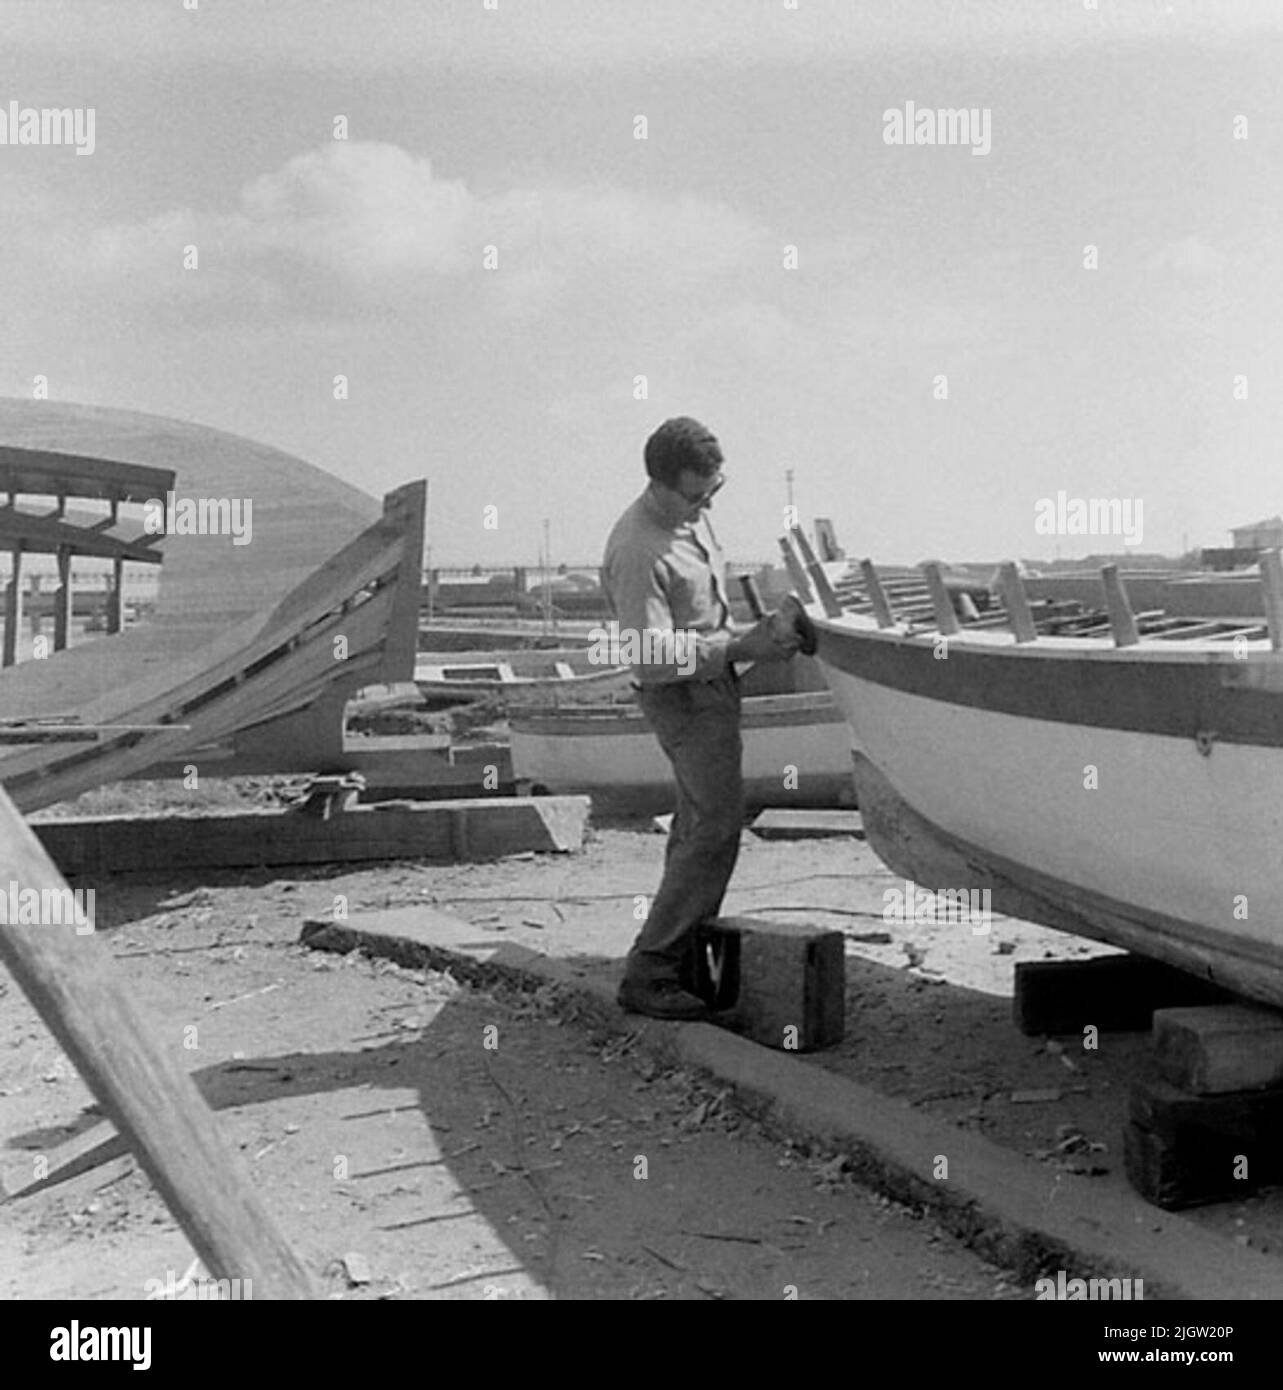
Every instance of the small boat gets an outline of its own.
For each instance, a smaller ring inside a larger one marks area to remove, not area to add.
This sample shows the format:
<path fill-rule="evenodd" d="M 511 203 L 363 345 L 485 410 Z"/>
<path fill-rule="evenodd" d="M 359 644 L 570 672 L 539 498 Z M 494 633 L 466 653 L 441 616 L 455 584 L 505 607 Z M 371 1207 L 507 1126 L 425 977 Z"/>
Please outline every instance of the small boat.
<path fill-rule="evenodd" d="M 991 890 L 993 909 L 1153 957 L 1264 1003 L 1283 1007 L 1283 855 L 1283 570 L 1277 550 L 1261 557 L 1262 607 L 1268 618 L 1213 619 L 1134 610 L 1115 568 L 1101 570 L 1102 610 L 1066 598 L 1032 603 L 1014 566 L 1003 566 L 998 586 L 1002 604 L 963 619 L 937 565 L 922 566 L 915 591 L 891 594 L 873 565 L 822 564 L 797 529 L 784 546 L 796 587 L 817 629 L 819 661 L 853 734 L 856 791 L 869 843 L 893 871 L 932 889 Z"/>
<path fill-rule="evenodd" d="M 419 653 L 415 663 L 414 681 L 422 695 L 431 699 L 475 700 L 499 693 L 524 695 L 589 690 L 595 694 L 628 688 L 629 669 L 621 664 L 603 665 L 592 660 L 588 647 L 568 647 L 549 650 L 507 650 L 449 653 Z"/>
<path fill-rule="evenodd" d="M 509 721 L 513 775 L 517 785 L 537 794 L 589 794 L 599 809 L 642 814 L 673 810 L 673 771 L 637 705 L 622 704 L 614 706 L 553 709 L 513 714 Z M 853 806 L 856 801 L 851 771 L 850 736 L 840 710 L 827 690 L 747 697 L 742 702 L 743 764 L 747 804 L 752 808 L 772 806 L 815 807 Z"/>

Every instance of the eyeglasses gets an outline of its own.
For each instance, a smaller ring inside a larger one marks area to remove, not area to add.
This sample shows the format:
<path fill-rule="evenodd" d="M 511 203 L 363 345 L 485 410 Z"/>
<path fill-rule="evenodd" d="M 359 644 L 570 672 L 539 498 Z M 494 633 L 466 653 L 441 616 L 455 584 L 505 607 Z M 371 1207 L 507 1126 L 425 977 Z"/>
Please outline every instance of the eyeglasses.
<path fill-rule="evenodd" d="M 673 490 L 691 506 L 702 506 L 709 502 L 724 485 L 726 481 L 726 477 L 720 474 L 711 487 L 696 496 L 692 496 L 675 488 Z"/>

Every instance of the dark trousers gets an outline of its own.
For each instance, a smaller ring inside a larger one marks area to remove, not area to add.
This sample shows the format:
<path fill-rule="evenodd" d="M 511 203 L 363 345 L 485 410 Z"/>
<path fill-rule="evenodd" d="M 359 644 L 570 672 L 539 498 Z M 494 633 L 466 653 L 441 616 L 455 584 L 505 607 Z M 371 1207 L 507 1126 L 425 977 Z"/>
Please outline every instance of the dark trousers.
<path fill-rule="evenodd" d="M 644 925 L 626 960 L 626 976 L 642 984 L 662 978 L 677 979 L 690 986 L 698 924 L 717 915 L 737 860 L 744 816 L 740 698 L 735 677 L 729 674 L 714 681 L 686 681 L 638 690 L 639 705 L 674 770 L 678 803 L 667 842 L 664 874 Z"/>

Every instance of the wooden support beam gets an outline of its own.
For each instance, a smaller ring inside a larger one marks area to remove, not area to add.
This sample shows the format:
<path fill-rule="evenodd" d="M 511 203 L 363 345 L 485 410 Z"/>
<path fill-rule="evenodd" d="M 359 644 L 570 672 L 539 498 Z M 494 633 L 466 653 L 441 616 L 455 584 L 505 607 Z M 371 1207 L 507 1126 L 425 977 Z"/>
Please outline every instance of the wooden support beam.
<path fill-rule="evenodd" d="M 307 1271 L 277 1229 L 237 1154 L 227 1143 L 184 1067 L 181 1048 L 161 1044 L 150 1032 L 108 950 L 93 936 L 71 922 L 0 926 L 0 958 L 75 1065 L 107 1117 L 126 1140 L 213 1277 L 254 1281 L 256 1297 L 296 1300 L 313 1296 Z M 0 788 L 0 833 L 6 880 L 65 901 L 68 888 L 29 827 Z"/>
<path fill-rule="evenodd" d="M 879 627 L 884 628 L 894 625 L 895 619 L 875 566 L 871 559 L 865 559 L 859 564 L 867 592 Z"/>
<path fill-rule="evenodd" d="M 807 572 L 826 616 L 831 618 L 841 616 L 843 611 L 830 582 L 801 527 L 792 528 L 794 539 L 805 564 Z"/>
<path fill-rule="evenodd" d="M 17 660 L 17 646 L 22 617 L 21 562 L 23 552 L 20 543 L 11 549 L 11 569 L 9 582 L 5 591 L 3 652 L 2 663 L 4 667 L 14 666 Z"/>
<path fill-rule="evenodd" d="M 1101 572 L 1110 624 L 1116 647 L 1123 648 L 1138 644 L 1140 640 L 1135 617 L 1117 566 L 1110 564 L 1102 567 Z"/>
<path fill-rule="evenodd" d="M 10 573 L 7 587 L 4 591 L 4 655 L 0 662 L 6 666 L 14 666 L 18 659 L 18 635 L 22 628 L 22 547 L 20 543 L 10 550 Z"/>
<path fill-rule="evenodd" d="M 1003 604 L 1009 616 L 1012 630 L 1018 644 L 1036 640 L 1038 633 L 1031 612 L 1023 581 L 1014 563 L 1005 561 L 999 568 L 998 585 Z"/>
<path fill-rule="evenodd" d="M 108 872 L 152 872 L 178 868 L 241 867 L 374 861 L 396 859 L 479 860 L 524 852 L 566 852 L 581 849 L 591 803 L 586 796 L 496 797 L 417 803 L 384 802 L 343 811 L 325 819 L 291 809 L 196 817 L 148 816 L 67 817 L 38 823 L 36 829 L 42 843 L 65 873 L 80 875 Z"/>
<path fill-rule="evenodd" d="M 942 571 L 938 562 L 928 561 L 921 566 L 926 582 L 936 625 L 943 635 L 953 635 L 961 629 L 951 596 L 944 583 Z"/>
<path fill-rule="evenodd" d="M 59 586 L 55 596 L 54 615 L 54 652 L 65 650 L 68 643 L 72 610 L 72 591 L 71 572 L 72 554 L 69 547 L 60 547 L 57 554 Z"/>
<path fill-rule="evenodd" d="M 1156 1010 L 1230 1002 L 1231 994 L 1186 972 L 1145 957 L 1118 954 L 1081 960 L 1034 961 L 1018 963 L 1015 968 L 1013 1009 L 1016 1025 L 1025 1035 L 1081 1033 L 1090 1024 L 1105 1033 L 1149 1030 Z"/>
<path fill-rule="evenodd" d="M 795 551 L 789 536 L 779 537 L 779 544 L 790 579 L 797 594 L 804 604 L 810 604 L 816 600 L 806 573 Z"/>
<path fill-rule="evenodd" d="M 1283 650 L 1283 562 L 1277 547 L 1260 552 L 1258 559 L 1270 639 L 1272 650 L 1276 652 Z"/>
<path fill-rule="evenodd" d="M 123 587 L 124 561 L 118 556 L 113 563 L 113 582 L 112 589 L 108 597 L 107 627 L 108 633 L 120 633 L 124 627 L 124 592 Z"/>

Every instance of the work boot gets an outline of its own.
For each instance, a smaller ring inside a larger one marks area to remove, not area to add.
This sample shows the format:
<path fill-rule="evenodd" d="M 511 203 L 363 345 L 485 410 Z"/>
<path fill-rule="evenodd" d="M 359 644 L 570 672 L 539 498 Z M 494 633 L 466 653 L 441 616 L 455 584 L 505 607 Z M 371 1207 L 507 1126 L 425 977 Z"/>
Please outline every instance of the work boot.
<path fill-rule="evenodd" d="M 617 995 L 617 1003 L 627 1011 L 661 1019 L 687 1021 L 706 1020 L 709 1016 L 709 1010 L 702 1000 L 686 991 L 676 979 L 662 979 L 652 982 L 637 982 L 625 978 L 620 984 Z"/>

